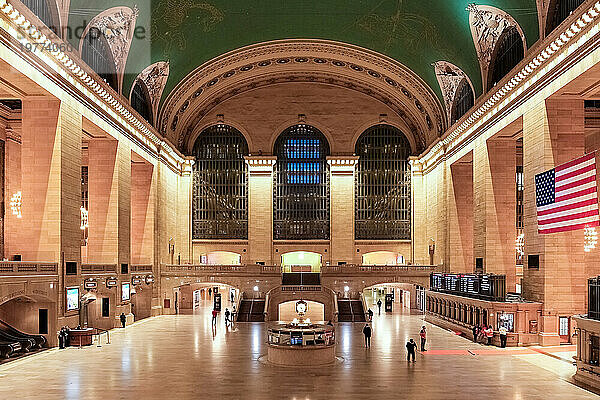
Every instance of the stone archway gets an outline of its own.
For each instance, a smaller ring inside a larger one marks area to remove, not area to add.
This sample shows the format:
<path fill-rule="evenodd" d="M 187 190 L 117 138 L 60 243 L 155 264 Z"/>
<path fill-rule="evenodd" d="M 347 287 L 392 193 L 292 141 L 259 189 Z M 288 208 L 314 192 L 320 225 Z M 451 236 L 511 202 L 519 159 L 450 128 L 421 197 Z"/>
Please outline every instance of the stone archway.
<path fill-rule="evenodd" d="M 202 120 L 219 104 L 242 93 L 264 87 L 289 82 L 317 83 L 347 88 L 370 96 L 393 110 L 396 115 L 414 134 L 415 152 L 421 151 L 441 134 L 447 126 L 445 113 L 439 100 L 432 90 L 414 73 L 402 64 L 381 54 L 356 46 L 333 41 L 296 39 L 266 42 L 241 48 L 207 62 L 188 75 L 167 97 L 159 119 L 159 130 L 183 152 L 187 151 Z"/>

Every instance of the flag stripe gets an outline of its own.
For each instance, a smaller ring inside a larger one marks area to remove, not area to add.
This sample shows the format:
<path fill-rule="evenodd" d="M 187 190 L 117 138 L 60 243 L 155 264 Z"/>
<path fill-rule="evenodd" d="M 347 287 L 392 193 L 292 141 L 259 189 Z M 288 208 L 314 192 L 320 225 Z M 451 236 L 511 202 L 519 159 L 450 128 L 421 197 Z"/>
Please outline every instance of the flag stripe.
<path fill-rule="evenodd" d="M 593 152 L 573 160 L 566 163 L 560 165 L 555 168 L 556 171 L 562 171 L 571 167 L 575 165 L 580 164 L 586 161 L 588 161 L 592 159 L 595 159 L 595 152 Z"/>
<path fill-rule="evenodd" d="M 559 169 L 557 166 L 556 172 L 556 176 L 563 176 L 564 174 L 568 174 L 569 172 L 578 170 L 580 168 L 587 167 L 585 166 L 592 165 L 596 165 L 596 161 L 595 159 L 591 159 L 564 169 Z"/>
<path fill-rule="evenodd" d="M 573 225 L 583 224 L 588 223 L 599 220 L 598 215 L 592 215 L 585 217 L 571 220 L 569 224 L 565 223 L 564 221 L 552 223 L 553 224 L 546 224 L 542 226 L 538 226 L 538 229 L 542 229 L 547 230 L 545 229 L 550 229 L 562 226 Z"/>
<path fill-rule="evenodd" d="M 587 183 L 595 182 L 596 179 L 595 174 L 595 170 L 594 173 L 582 179 L 577 180 L 573 180 L 559 186 L 557 183 L 556 192 L 560 191 L 560 192 L 577 187 L 577 186 L 586 184 Z"/>
<path fill-rule="evenodd" d="M 561 232 L 574 230 L 581 229 L 588 227 L 596 227 L 600 226 L 600 221 L 596 220 L 591 222 L 584 223 L 573 225 L 562 226 L 554 228 L 548 229 L 540 229 L 537 231 L 541 234 L 545 234 Z"/>
<path fill-rule="evenodd" d="M 544 224 L 545 225 L 550 225 L 561 222 L 589 217 L 596 215 L 598 215 L 598 209 L 594 209 L 596 210 L 591 210 L 577 213 L 560 216 L 557 216 L 553 218 L 549 218 L 545 220 L 538 221 L 538 226 L 539 224 L 542 228 Z"/>
<path fill-rule="evenodd" d="M 596 189 L 596 185 L 593 185 L 593 186 L 586 189 L 564 195 L 556 198 L 555 202 L 559 202 L 568 200 L 582 196 L 587 194 L 591 194 L 596 193 L 597 187 Z"/>
<path fill-rule="evenodd" d="M 597 196 L 589 199 L 575 203 L 573 203 L 558 207 L 538 212 L 538 217 L 543 216 L 554 213 L 557 213 L 582 207 L 597 204 Z"/>
<path fill-rule="evenodd" d="M 585 174 L 586 172 L 595 171 L 595 164 L 592 164 L 576 170 L 563 174 L 562 175 L 556 174 L 556 180 L 557 182 L 561 182 L 567 180 L 571 178 L 581 179 L 581 177 L 591 175 L 589 174 Z"/>
<path fill-rule="evenodd" d="M 542 211 L 553 210 L 556 208 L 558 208 L 581 201 L 592 199 L 597 199 L 597 196 L 595 192 L 593 193 L 586 194 L 575 199 L 569 199 L 544 206 L 542 206 L 538 207 L 538 212 Z"/>

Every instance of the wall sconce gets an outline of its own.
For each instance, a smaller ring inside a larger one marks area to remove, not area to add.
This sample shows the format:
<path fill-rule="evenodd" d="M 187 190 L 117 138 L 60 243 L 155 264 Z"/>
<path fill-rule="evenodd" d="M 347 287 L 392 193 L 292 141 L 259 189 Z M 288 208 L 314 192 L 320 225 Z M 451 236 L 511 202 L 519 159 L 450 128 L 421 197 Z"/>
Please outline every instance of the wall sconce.
<path fill-rule="evenodd" d="M 22 196 L 21 191 L 19 191 L 14 194 L 13 194 L 11 198 L 10 203 L 11 210 L 13 215 L 16 215 L 17 218 L 22 218 L 21 208 L 22 204 Z"/>

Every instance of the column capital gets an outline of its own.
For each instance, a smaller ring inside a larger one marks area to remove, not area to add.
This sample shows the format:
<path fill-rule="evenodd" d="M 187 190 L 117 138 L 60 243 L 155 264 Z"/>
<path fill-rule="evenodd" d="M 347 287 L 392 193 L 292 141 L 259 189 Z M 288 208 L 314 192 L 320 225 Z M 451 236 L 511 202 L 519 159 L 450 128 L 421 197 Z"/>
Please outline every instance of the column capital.
<path fill-rule="evenodd" d="M 248 165 L 250 174 L 271 174 L 277 159 L 277 157 L 275 156 L 251 155 L 243 157 Z"/>
<path fill-rule="evenodd" d="M 355 166 L 357 165 L 360 156 L 328 156 L 327 161 L 330 166 L 331 173 L 339 175 L 352 174 L 354 173 Z"/>
<path fill-rule="evenodd" d="M 185 176 L 191 176 L 192 172 L 192 168 L 195 162 L 195 158 L 192 156 L 187 156 L 184 160 L 182 164 L 182 175 Z"/>

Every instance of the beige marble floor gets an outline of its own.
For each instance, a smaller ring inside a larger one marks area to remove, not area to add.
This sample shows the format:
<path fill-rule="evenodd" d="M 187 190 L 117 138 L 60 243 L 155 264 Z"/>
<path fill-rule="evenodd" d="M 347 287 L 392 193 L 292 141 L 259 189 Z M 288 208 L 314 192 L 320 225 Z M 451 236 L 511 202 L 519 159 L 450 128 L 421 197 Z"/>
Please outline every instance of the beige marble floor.
<path fill-rule="evenodd" d="M 598 397 L 567 381 L 574 371 L 568 363 L 544 355 L 464 354 L 464 349 L 476 351 L 480 346 L 429 324 L 429 348 L 438 351 L 427 355 L 418 354 L 416 363 L 406 364 L 404 343 L 409 336 L 416 338 L 423 321 L 419 315 L 398 314 L 375 316 L 372 349 L 365 349 L 361 332 L 362 325 L 345 323 L 338 326 L 338 354 L 345 361 L 335 366 L 314 369 L 278 368 L 261 363 L 258 358 L 265 353 L 265 326 L 260 323 L 240 324 L 234 329 L 226 329 L 220 320 L 214 335 L 208 314 L 201 312 L 194 315 L 164 316 L 142 321 L 123 330 L 113 331 L 110 345 L 80 349 L 53 350 L 0 366 L 0 399 L 205 399 L 210 397 L 218 399 L 361 399 L 369 397 L 381 399 L 556 399 L 593 399 Z M 463 350 L 462 354 L 453 354 L 442 350 Z"/>

